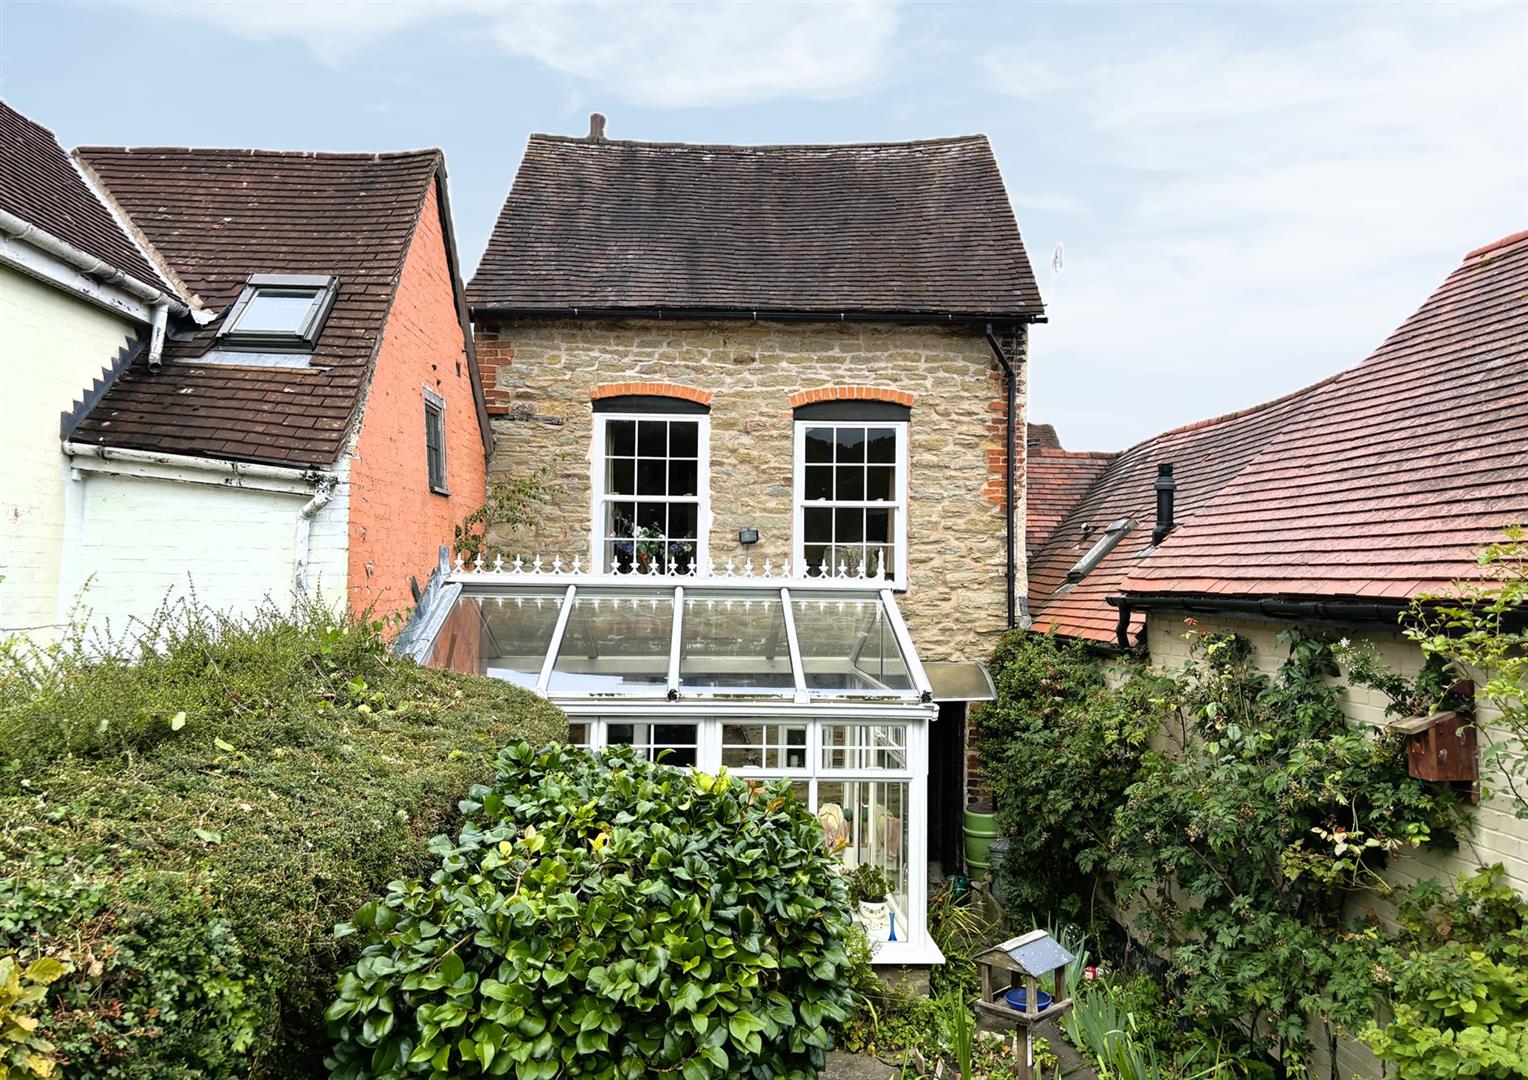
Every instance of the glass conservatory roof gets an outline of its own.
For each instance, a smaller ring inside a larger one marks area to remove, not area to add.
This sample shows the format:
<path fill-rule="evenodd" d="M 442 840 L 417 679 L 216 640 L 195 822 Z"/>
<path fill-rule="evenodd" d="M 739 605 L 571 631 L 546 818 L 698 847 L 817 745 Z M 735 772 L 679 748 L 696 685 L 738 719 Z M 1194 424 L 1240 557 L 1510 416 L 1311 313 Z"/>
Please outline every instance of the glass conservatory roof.
<path fill-rule="evenodd" d="M 557 700 L 611 699 L 672 701 L 769 699 L 804 704 L 826 700 L 928 702 L 932 693 L 891 592 L 880 581 L 761 578 L 459 573 L 424 601 L 401 646 L 426 664 L 493 676 Z"/>

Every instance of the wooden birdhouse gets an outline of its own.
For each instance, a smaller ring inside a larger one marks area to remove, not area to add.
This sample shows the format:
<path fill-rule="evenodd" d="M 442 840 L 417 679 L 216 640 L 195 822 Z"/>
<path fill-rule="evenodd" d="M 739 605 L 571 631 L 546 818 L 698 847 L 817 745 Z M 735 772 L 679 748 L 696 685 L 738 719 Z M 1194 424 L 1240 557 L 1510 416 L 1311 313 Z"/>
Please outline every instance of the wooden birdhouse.
<path fill-rule="evenodd" d="M 1033 1058 L 1030 1045 L 1031 1030 L 1036 1024 L 1061 1015 L 1072 1007 L 1073 1003 L 1067 992 L 1066 967 L 1076 959 L 1044 930 L 1036 930 L 987 949 L 975 957 L 981 980 L 981 997 L 976 1004 L 977 1012 L 1001 1024 L 1015 1027 L 1024 1034 L 1024 1049 L 1019 1059 L 1022 1075 L 1033 1076 Z M 1053 989 L 1048 993 L 1039 985 L 1042 978 L 1052 973 L 1054 977 Z"/>
<path fill-rule="evenodd" d="M 1459 705 L 1447 711 L 1409 717 L 1391 724 L 1391 729 L 1407 737 L 1409 775 L 1422 780 L 1472 782 L 1479 778 L 1477 736 L 1473 712 L 1473 684 L 1467 680 L 1455 685 L 1448 698 Z"/>

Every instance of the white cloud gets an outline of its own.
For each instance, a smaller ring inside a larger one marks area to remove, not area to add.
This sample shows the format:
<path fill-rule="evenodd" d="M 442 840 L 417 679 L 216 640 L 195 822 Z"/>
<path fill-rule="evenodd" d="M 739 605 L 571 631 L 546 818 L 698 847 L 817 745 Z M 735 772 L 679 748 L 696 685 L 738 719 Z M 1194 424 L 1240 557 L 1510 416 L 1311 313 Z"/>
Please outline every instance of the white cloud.
<path fill-rule="evenodd" d="M 392 0 L 386 3 L 344 0 L 202 2 L 198 0 L 125 0 L 148 13 L 207 24 L 253 40 L 297 39 L 325 62 L 340 64 L 353 60 L 379 39 L 410 27 L 462 32 L 492 40 L 509 55 L 526 57 L 588 85 L 591 89 L 639 104 L 665 106 L 732 104 L 780 99 L 827 99 L 858 93 L 873 85 L 881 72 L 898 24 L 898 7 L 889 0 L 758 2 L 703 4 L 664 0 L 640 3 L 605 0 Z"/>
<path fill-rule="evenodd" d="M 1031 46 L 1046 55 L 1048 77 L 991 65 L 993 85 L 1032 104 L 1078 114 L 1078 136 L 1108 191 L 1089 195 L 1089 208 L 1102 208 L 1089 243 L 1067 242 L 1067 273 L 1046 286 L 1052 319 L 1035 340 L 1035 407 L 1049 419 L 1097 408 L 1099 384 L 1118 397 L 1122 436 L 1134 440 L 1179 422 L 1244 406 L 1357 363 L 1415 308 L 1468 249 L 1528 225 L 1528 86 L 1522 65 L 1528 18 L 1524 8 L 1458 5 L 1463 14 L 1412 7 L 1342 9 L 1339 17 L 1287 23 L 1298 37 L 1270 43 L 1218 29 L 1185 34 L 1180 24 L 1161 42 L 1131 34 Z M 1163 407 L 1139 411 L 1134 403 L 1155 400 Z M 1162 394 L 1163 378 L 1175 379 L 1171 395 Z"/>

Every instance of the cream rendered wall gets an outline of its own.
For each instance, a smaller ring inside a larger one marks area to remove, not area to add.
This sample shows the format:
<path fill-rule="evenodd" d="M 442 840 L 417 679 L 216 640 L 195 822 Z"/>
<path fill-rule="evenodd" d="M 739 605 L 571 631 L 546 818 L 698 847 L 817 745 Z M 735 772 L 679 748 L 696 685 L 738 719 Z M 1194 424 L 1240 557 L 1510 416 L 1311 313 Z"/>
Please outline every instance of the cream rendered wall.
<path fill-rule="evenodd" d="M 76 401 L 137 333 L 137 325 L 5 266 L 0 266 L 0 386 L 0 431 L 4 432 L 5 470 L 0 497 L 0 637 L 27 631 L 35 640 L 46 641 L 56 634 L 67 464 L 60 450 L 59 417 Z"/>
<path fill-rule="evenodd" d="M 214 474 L 164 467 L 157 476 L 115 475 L 92 465 L 79 470 L 74 494 L 76 521 L 67 545 L 65 589 L 78 596 L 91 630 L 118 635 L 130 630 L 134 621 L 148 618 L 166 600 L 193 596 L 203 606 L 244 616 L 270 604 L 286 610 L 294 600 L 299 511 L 316 490 L 312 485 L 290 485 L 298 490 L 276 491 L 225 485 Z M 313 517 L 308 543 L 307 594 L 338 607 L 344 603 L 347 550 L 348 485 L 342 476 L 331 501 Z"/>
<path fill-rule="evenodd" d="M 1513 888 L 1528 895 L 1528 822 L 1515 818 L 1509 798 L 1490 796 L 1474 809 L 1474 827 L 1456 852 L 1413 851 L 1393 860 L 1385 876 L 1401 889 L 1431 876 L 1446 880 L 1486 865 L 1501 863 Z M 1259 668 L 1272 674 L 1288 652 L 1275 641 L 1282 624 L 1195 615 L 1196 629 L 1213 633 L 1235 632 L 1252 643 Z M 1190 660 L 1190 647 L 1182 614 L 1154 610 L 1146 622 L 1151 663 L 1158 668 L 1179 669 Z M 1413 677 L 1423 664 L 1420 650 L 1397 632 L 1345 632 L 1350 642 L 1372 642 L 1392 669 Z M 1345 1078 L 1382 1076 L 1385 1067 L 1361 1043 L 1340 1039 L 1337 1054 L 1338 1076 Z M 1374 691 L 1354 687 L 1345 695 L 1347 717 L 1356 722 L 1380 726 L 1395 717 L 1386 717 L 1387 698 Z M 1317 1048 L 1311 1075 L 1330 1076 L 1330 1059 L 1319 1030 L 1313 1027 L 1310 1035 Z M 1476 719 L 1488 730 L 1499 715 L 1483 702 Z M 1482 783 L 1488 789 L 1496 786 L 1495 777 L 1483 772 Z M 1385 905 L 1366 901 L 1366 905 L 1381 910 Z"/>

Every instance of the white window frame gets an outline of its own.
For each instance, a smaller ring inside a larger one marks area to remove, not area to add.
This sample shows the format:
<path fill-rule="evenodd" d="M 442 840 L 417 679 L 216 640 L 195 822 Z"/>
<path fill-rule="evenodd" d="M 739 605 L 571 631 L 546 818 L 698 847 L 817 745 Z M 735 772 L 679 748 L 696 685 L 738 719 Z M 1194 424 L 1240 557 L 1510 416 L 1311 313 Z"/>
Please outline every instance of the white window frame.
<path fill-rule="evenodd" d="M 796 419 L 794 423 L 793 518 L 792 563 L 804 572 L 808 569 L 805 557 L 804 512 L 807 508 L 891 508 L 893 515 L 892 541 L 894 549 L 893 565 L 884 569 L 893 587 L 899 591 L 907 589 L 908 555 L 909 421 L 865 419 Z M 895 499 L 891 502 L 876 500 L 805 500 L 805 433 L 808 428 L 845 427 L 890 427 L 896 430 L 894 491 Z M 874 576 L 876 568 L 867 565 L 866 576 Z M 849 573 L 854 575 L 858 568 L 850 566 Z"/>
<path fill-rule="evenodd" d="M 591 448 L 591 473 L 590 564 L 596 573 L 606 574 L 615 573 L 614 565 L 607 565 L 604 546 L 606 503 L 613 500 L 682 503 L 694 501 L 697 506 L 696 573 L 704 575 L 710 570 L 709 539 L 712 522 L 710 487 L 710 418 L 708 413 L 682 412 L 606 411 L 595 412 Z M 697 494 L 693 497 L 657 497 L 613 496 L 606 489 L 606 454 L 608 425 L 612 420 L 697 422 Z"/>

